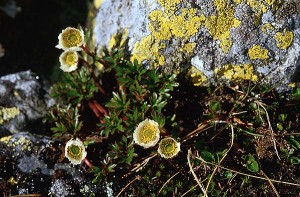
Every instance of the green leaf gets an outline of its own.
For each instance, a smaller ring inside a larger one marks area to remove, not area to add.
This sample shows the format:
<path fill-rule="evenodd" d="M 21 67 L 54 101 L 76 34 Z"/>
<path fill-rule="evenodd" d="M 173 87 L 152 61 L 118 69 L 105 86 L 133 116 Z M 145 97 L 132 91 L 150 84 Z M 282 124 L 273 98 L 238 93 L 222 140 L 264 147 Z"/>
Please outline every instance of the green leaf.
<path fill-rule="evenodd" d="M 286 121 L 287 115 L 288 114 L 279 114 L 278 116 L 278 120 L 284 123 L 285 119 Z"/>
<path fill-rule="evenodd" d="M 54 138 L 58 138 L 62 136 L 63 133 L 54 133 L 53 136 Z"/>
<path fill-rule="evenodd" d="M 259 170 L 259 166 L 257 162 L 254 157 L 250 154 L 248 154 L 246 158 L 246 166 L 249 171 L 254 172 L 258 172 Z"/>
<path fill-rule="evenodd" d="M 208 151 L 202 151 L 201 153 L 201 157 L 206 161 L 210 162 L 214 162 L 215 160 L 215 159 L 212 153 Z"/>
<path fill-rule="evenodd" d="M 109 173 L 110 172 L 114 172 L 115 170 L 114 169 L 116 166 L 116 164 L 113 164 L 109 165 L 107 169 Z"/>
<path fill-rule="evenodd" d="M 300 143 L 293 137 L 295 136 L 290 136 L 289 141 L 289 142 L 295 149 L 299 150 L 300 148 Z"/>
<path fill-rule="evenodd" d="M 250 103 L 249 105 L 250 109 L 252 109 L 254 111 L 258 109 L 258 107 L 256 103 Z"/>
<path fill-rule="evenodd" d="M 282 122 L 281 124 L 280 122 L 276 124 L 277 129 L 280 131 L 284 130 L 283 129 L 283 127 Z"/>
<path fill-rule="evenodd" d="M 290 159 L 291 164 L 295 165 L 300 164 L 300 159 L 298 157 L 292 156 Z"/>
<path fill-rule="evenodd" d="M 127 156 L 126 161 L 127 164 L 131 164 L 133 157 L 137 156 L 136 155 L 134 152 L 134 148 L 132 147 L 133 148 L 129 148 L 127 152 Z"/>
<path fill-rule="evenodd" d="M 300 87 L 296 87 L 298 88 L 294 88 L 292 91 L 292 96 L 296 97 L 300 97 Z"/>
<path fill-rule="evenodd" d="M 211 110 L 217 112 L 215 111 L 219 111 L 221 108 L 221 103 L 217 101 L 218 102 L 211 102 L 210 105 Z"/>
<path fill-rule="evenodd" d="M 83 142 L 85 146 L 87 146 L 91 145 L 95 143 L 95 141 L 91 140 L 86 140 Z"/>
<path fill-rule="evenodd" d="M 224 172 L 224 176 L 227 180 L 228 179 L 232 178 L 233 175 L 231 171 L 226 171 Z"/>

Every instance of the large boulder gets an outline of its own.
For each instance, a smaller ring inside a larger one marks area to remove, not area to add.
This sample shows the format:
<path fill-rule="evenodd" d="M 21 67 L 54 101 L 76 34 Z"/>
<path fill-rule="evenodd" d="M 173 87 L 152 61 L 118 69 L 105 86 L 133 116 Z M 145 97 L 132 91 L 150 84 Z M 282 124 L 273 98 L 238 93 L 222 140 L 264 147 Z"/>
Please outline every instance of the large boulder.
<path fill-rule="evenodd" d="M 137 58 L 141 63 L 145 60 L 157 66 L 161 66 L 170 71 L 179 68 L 183 69 L 191 65 L 193 66 L 189 73 L 193 76 L 195 85 L 200 85 L 231 80 L 248 79 L 254 81 L 265 82 L 280 88 L 286 88 L 290 82 L 299 80 L 298 72 L 300 61 L 299 55 L 300 51 L 300 5 L 298 0 L 204 0 L 190 1 L 176 0 L 172 1 L 160 0 L 137 0 L 133 1 L 121 0 L 104 0 L 101 5 L 96 19 L 95 34 L 96 44 L 110 46 L 112 36 L 119 30 L 129 33 L 129 47 L 133 54 L 132 58 Z"/>
<path fill-rule="evenodd" d="M 0 131 L 8 131 L 12 133 L 16 133 L 20 131 L 25 128 L 29 130 L 34 130 L 41 129 L 42 125 L 41 119 L 46 114 L 48 107 L 54 104 L 54 100 L 49 97 L 49 92 L 50 86 L 45 84 L 47 83 L 44 81 L 42 82 L 39 77 L 30 71 L 26 71 L 17 73 L 4 76 L 0 78 Z"/>

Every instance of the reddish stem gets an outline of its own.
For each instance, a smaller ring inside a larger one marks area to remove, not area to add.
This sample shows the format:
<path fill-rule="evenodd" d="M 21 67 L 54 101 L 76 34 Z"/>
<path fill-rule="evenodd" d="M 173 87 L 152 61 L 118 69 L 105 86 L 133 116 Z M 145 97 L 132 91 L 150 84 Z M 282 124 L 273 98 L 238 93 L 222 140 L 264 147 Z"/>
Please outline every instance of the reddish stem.
<path fill-rule="evenodd" d="M 129 119 L 127 117 L 123 116 L 122 119 L 123 121 L 127 121 Z"/>
<path fill-rule="evenodd" d="M 93 111 L 96 116 L 99 120 L 100 122 L 104 124 L 106 122 L 103 119 L 104 116 L 108 116 L 108 112 L 102 107 L 103 106 L 99 104 L 96 100 L 91 100 L 93 101 L 88 101 L 88 104 L 89 106 Z"/>
<path fill-rule="evenodd" d="M 97 118 L 101 121 L 103 119 L 103 115 L 101 115 L 101 113 L 99 111 L 90 100 L 89 102 L 88 100 L 88 104 L 89 106 L 93 111 Z"/>
<path fill-rule="evenodd" d="M 108 116 L 108 114 L 107 110 L 104 109 L 104 107 L 102 107 L 102 105 L 95 100 L 92 101 L 94 105 L 98 110 L 100 112 L 105 116 Z"/>
<path fill-rule="evenodd" d="M 83 160 L 86 165 L 91 169 L 95 168 L 94 167 L 94 165 L 85 157 Z"/>
<path fill-rule="evenodd" d="M 95 83 L 95 84 L 101 93 L 107 97 L 108 97 L 108 95 L 104 89 L 99 83 L 95 74 L 93 71 L 93 70 L 89 63 L 85 61 L 85 60 L 81 58 L 81 59 L 85 64 L 89 71 Z"/>

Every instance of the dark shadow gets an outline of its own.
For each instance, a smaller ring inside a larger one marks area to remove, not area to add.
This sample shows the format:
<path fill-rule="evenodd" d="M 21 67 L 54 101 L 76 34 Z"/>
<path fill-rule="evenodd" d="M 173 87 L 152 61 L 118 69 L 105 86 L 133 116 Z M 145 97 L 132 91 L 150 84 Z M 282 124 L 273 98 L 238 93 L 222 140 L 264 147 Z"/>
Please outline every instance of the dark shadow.
<path fill-rule="evenodd" d="M 296 68 L 294 74 L 292 76 L 291 81 L 294 82 L 300 82 L 300 58 L 299 58 L 296 64 Z"/>
<path fill-rule="evenodd" d="M 55 48 L 58 42 L 57 37 L 62 30 L 68 26 L 77 27 L 79 24 L 84 26 L 86 21 L 88 9 L 87 1 L 83 0 L 42 0 L 38 1 L 34 0 L 16 0 L 16 5 L 22 9 L 16 16 L 15 18 L 12 18 L 0 10 L 0 42 L 5 50 L 5 55 L 0 60 L 0 77 L 7 74 L 30 69 L 34 72 L 47 78 L 50 78 L 52 69 L 58 62 L 58 58 L 61 52 L 61 51 Z"/>

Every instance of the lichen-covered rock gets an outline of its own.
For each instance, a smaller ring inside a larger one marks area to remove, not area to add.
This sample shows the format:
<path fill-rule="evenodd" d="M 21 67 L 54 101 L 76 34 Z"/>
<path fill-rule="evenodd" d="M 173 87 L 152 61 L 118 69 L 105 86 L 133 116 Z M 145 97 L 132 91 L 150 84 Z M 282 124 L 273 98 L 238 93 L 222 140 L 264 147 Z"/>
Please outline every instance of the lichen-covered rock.
<path fill-rule="evenodd" d="M 52 141 L 51 138 L 44 136 L 39 136 L 31 134 L 27 132 L 19 132 L 19 133 L 9 136 L 1 138 L 0 141 L 4 142 L 12 151 L 12 155 L 16 160 L 17 169 L 24 173 L 30 173 L 35 170 L 39 168 L 43 174 L 47 175 L 51 175 L 53 168 L 53 166 L 51 170 L 51 164 L 48 168 L 48 163 L 54 156 L 54 154 L 58 154 L 58 156 L 62 156 L 62 144 L 57 144 Z M 53 152 L 46 155 L 43 153 L 50 147 L 53 149 Z M 58 157 L 53 159 L 56 163 L 59 159 Z M 54 150 L 60 150 L 58 153 Z"/>
<path fill-rule="evenodd" d="M 26 71 L 18 73 L 7 75 L 0 78 L 0 131 L 7 130 L 12 133 L 16 133 L 20 131 L 25 128 L 29 130 L 36 130 L 38 126 L 42 126 L 40 119 L 44 116 L 47 111 L 47 108 L 53 104 L 54 100 L 49 98 L 48 92 L 50 86 L 45 85 L 45 83 L 39 81 L 39 77 L 30 71 Z"/>
<path fill-rule="evenodd" d="M 116 1 L 103 0 L 96 19 L 95 34 L 96 44 L 110 47 L 114 34 L 119 30 L 127 31 L 129 38 L 129 48 L 132 53 L 132 59 L 136 59 L 141 62 L 147 60 L 155 65 L 164 67 L 167 71 L 185 68 L 192 65 L 192 69 L 188 72 L 194 80 L 195 85 L 203 85 L 211 83 L 243 79 L 268 83 L 280 88 L 286 88 L 289 83 L 298 78 L 294 76 L 300 61 L 300 5 L 298 0 L 235 0 L 231 1 L 223 0 L 200 0 L 194 1 L 172 0 L 155 0 L 145 1 L 141 0 L 129 1 L 124 0 Z"/>
<path fill-rule="evenodd" d="M 54 141 L 49 137 L 42 136 L 28 133 L 29 132 L 20 132 L 13 135 L 0 138 L 0 182 L 9 182 L 11 185 L 6 188 L 8 196 L 13 195 L 33 194 L 36 193 L 45 196 L 51 195 L 52 196 L 89 196 L 93 194 L 96 196 L 107 194 L 110 187 L 106 183 L 94 184 L 92 182 L 91 177 L 87 176 L 85 172 L 81 170 L 81 166 L 72 166 L 64 157 L 64 142 L 58 141 Z M 40 187 L 42 183 L 43 187 Z"/>

